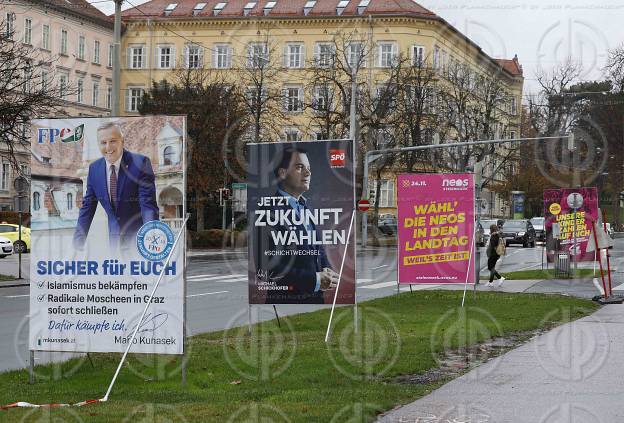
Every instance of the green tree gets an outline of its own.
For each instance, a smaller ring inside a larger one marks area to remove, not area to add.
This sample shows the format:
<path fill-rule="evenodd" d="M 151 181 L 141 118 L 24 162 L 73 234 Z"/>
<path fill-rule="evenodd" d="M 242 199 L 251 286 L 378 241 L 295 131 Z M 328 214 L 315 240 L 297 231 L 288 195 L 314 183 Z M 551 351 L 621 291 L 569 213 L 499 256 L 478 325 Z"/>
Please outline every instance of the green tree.
<path fill-rule="evenodd" d="M 235 156 L 242 148 L 234 148 L 246 129 L 243 123 L 244 107 L 240 100 L 240 96 L 234 94 L 236 88 L 225 84 L 208 71 L 203 69 L 181 69 L 174 72 L 170 82 L 166 80 L 154 82 L 150 90 L 145 93 L 138 108 L 141 114 L 154 114 L 187 115 L 187 199 L 191 208 L 196 214 L 196 230 L 203 230 L 205 226 L 204 214 L 206 206 L 218 206 L 217 190 L 242 174 L 241 169 L 242 158 Z"/>

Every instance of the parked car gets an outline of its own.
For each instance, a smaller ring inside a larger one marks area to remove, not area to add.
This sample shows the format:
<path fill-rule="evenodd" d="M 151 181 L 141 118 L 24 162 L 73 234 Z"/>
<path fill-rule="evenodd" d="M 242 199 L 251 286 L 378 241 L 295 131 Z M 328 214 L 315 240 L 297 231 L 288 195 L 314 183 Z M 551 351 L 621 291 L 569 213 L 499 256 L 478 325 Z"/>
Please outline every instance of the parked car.
<path fill-rule="evenodd" d="M 395 215 L 389 214 L 383 214 L 379 215 L 378 222 L 378 227 L 381 232 L 386 235 L 391 236 L 397 234 L 397 219 Z"/>
<path fill-rule="evenodd" d="M 15 253 L 19 253 L 20 252 L 25 253 L 30 251 L 30 228 L 22 226 L 22 232 L 21 241 L 20 243 L 18 229 L 19 231 L 19 226 L 15 224 L 9 224 L 5 222 L 0 223 L 0 236 L 7 238 L 12 242 L 12 248 Z"/>
<path fill-rule="evenodd" d="M 9 255 L 13 254 L 13 245 L 10 239 L 3 237 L 0 236 L 0 258 L 4 258 L 8 256 Z"/>
<path fill-rule="evenodd" d="M 535 217 L 531 219 L 530 218 L 530 222 L 533 226 L 535 230 L 536 234 L 536 240 L 540 242 L 545 242 L 545 218 L 543 217 Z"/>
<path fill-rule="evenodd" d="M 504 223 L 502 231 L 502 235 L 506 245 L 508 246 L 512 244 L 520 244 L 524 247 L 534 247 L 536 242 L 536 235 L 535 230 L 529 220 L 509 220 Z"/>

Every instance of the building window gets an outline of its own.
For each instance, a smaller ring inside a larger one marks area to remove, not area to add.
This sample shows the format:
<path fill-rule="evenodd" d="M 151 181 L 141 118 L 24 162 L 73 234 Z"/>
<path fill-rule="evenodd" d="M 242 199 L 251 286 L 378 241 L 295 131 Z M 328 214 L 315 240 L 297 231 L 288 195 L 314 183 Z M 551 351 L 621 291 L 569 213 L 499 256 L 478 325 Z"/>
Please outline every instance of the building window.
<path fill-rule="evenodd" d="M 435 46 L 434 48 L 433 59 L 433 67 L 434 69 L 438 69 L 440 65 L 440 50 L 438 46 Z"/>
<path fill-rule="evenodd" d="M 256 111 L 264 107 L 267 97 L 266 88 L 262 88 L 261 91 L 259 87 L 247 87 L 245 98 L 246 96 L 246 101 L 251 110 Z"/>
<path fill-rule="evenodd" d="M 85 45 L 86 41 L 84 36 L 79 36 L 78 49 L 78 59 L 81 60 L 85 60 Z"/>
<path fill-rule="evenodd" d="M 41 194 L 38 192 L 34 192 L 33 195 L 33 210 L 36 211 L 40 210 L 41 206 Z"/>
<path fill-rule="evenodd" d="M 328 138 L 326 134 L 321 130 L 317 130 L 314 135 L 316 140 L 327 140 Z"/>
<path fill-rule="evenodd" d="M 50 33 L 49 32 L 50 28 L 49 25 L 44 24 L 42 27 L 42 48 L 46 50 L 50 50 L 49 37 Z"/>
<path fill-rule="evenodd" d="M 198 45 L 188 45 L 186 48 L 186 67 L 190 69 L 203 68 L 203 48 Z"/>
<path fill-rule="evenodd" d="M 94 42 L 94 46 L 93 63 L 98 64 L 100 64 L 100 41 L 96 40 Z"/>
<path fill-rule="evenodd" d="M 269 63 L 269 58 L 267 44 L 265 43 L 252 43 L 248 45 L 247 66 L 251 68 L 261 68 L 265 66 Z"/>
<path fill-rule="evenodd" d="M 24 69 L 24 79 L 23 92 L 26 93 L 30 93 L 31 91 L 32 70 L 29 66 Z"/>
<path fill-rule="evenodd" d="M 24 43 L 29 45 L 32 44 L 32 19 L 30 18 L 25 18 L 24 25 Z"/>
<path fill-rule="evenodd" d="M 379 192 L 379 207 L 394 207 L 394 182 L 391 180 L 381 180 Z"/>
<path fill-rule="evenodd" d="M 315 62 L 317 66 L 322 67 L 329 67 L 333 65 L 334 61 L 334 49 L 332 44 L 326 43 L 320 43 L 315 45 Z"/>
<path fill-rule="evenodd" d="M 66 209 L 68 210 L 72 210 L 73 208 L 73 194 L 71 193 L 67 193 L 66 197 L 67 199 L 67 205 Z"/>
<path fill-rule="evenodd" d="M 511 100 L 511 113 L 512 115 L 516 115 L 517 113 L 517 101 L 515 97 L 512 97 Z"/>
<path fill-rule="evenodd" d="M 97 82 L 93 82 L 92 87 L 92 106 L 93 106 L 97 107 L 99 103 L 99 83 Z"/>
<path fill-rule="evenodd" d="M 213 66 L 218 69 L 226 69 L 231 67 L 232 61 L 232 51 L 229 45 L 219 44 L 220 45 L 215 45 L 214 50 Z"/>
<path fill-rule="evenodd" d="M 286 47 L 286 59 L 285 63 L 288 68 L 302 68 L 304 65 L 304 46 L 301 44 L 288 44 Z"/>
<path fill-rule="evenodd" d="M 2 163 L 2 170 L 0 182 L 0 189 L 3 190 L 8 190 L 9 188 L 10 169 L 10 165 L 7 163 Z"/>
<path fill-rule="evenodd" d="M 396 56 L 395 47 L 395 43 L 380 43 L 379 46 L 379 66 L 384 68 L 388 68 L 392 67 L 395 63 Z"/>
<path fill-rule="evenodd" d="M 84 101 L 84 80 L 81 78 L 80 77 L 77 81 L 77 102 L 79 103 L 83 103 Z"/>
<path fill-rule="evenodd" d="M 41 71 L 41 89 L 43 93 L 47 93 L 48 89 L 49 72 L 48 69 L 42 68 Z"/>
<path fill-rule="evenodd" d="M 169 46 L 161 46 L 157 48 L 158 56 L 157 60 L 158 68 L 163 69 L 168 69 L 173 67 L 173 61 L 174 51 L 173 47 Z"/>
<path fill-rule="evenodd" d="M 11 12 L 7 12 L 6 15 L 5 26 L 5 30 L 6 38 L 11 39 L 13 39 L 13 35 L 15 30 L 15 13 Z"/>
<path fill-rule="evenodd" d="M 285 99 L 285 111 L 292 112 L 301 112 L 303 109 L 303 88 L 299 87 L 288 87 L 284 89 Z"/>
<path fill-rule="evenodd" d="M 412 45 L 412 65 L 416 67 L 421 67 L 424 65 L 425 61 L 425 47 L 421 46 L 414 45 L 413 47 Z"/>
<path fill-rule="evenodd" d="M 348 47 L 348 52 L 347 56 L 348 64 L 351 69 L 360 67 L 364 65 L 363 54 L 363 47 L 362 43 L 350 43 Z"/>
<path fill-rule="evenodd" d="M 285 140 L 289 142 L 300 141 L 301 139 L 301 134 L 299 130 L 295 128 L 288 128 L 284 130 Z"/>
<path fill-rule="evenodd" d="M 65 29 L 61 29 L 61 54 L 64 54 L 66 57 L 67 55 L 67 30 Z"/>
<path fill-rule="evenodd" d="M 106 107 L 107 109 L 111 109 L 112 107 L 112 86 L 110 85 L 107 86 L 106 103 Z"/>
<path fill-rule="evenodd" d="M 166 146 L 163 152 L 163 164 L 166 166 L 172 165 L 174 162 L 174 155 L 175 153 L 173 147 L 169 146 Z"/>
<path fill-rule="evenodd" d="M 144 65 L 145 56 L 144 58 L 145 50 L 143 46 L 134 46 L 129 48 L 129 69 L 143 69 Z"/>
<path fill-rule="evenodd" d="M 126 94 L 127 99 L 126 104 L 126 111 L 131 112 L 137 112 L 144 90 L 141 88 L 128 88 Z"/>
<path fill-rule="evenodd" d="M 113 57 L 114 49 L 112 44 L 108 44 L 108 62 L 107 67 L 112 68 L 113 64 Z"/>
<path fill-rule="evenodd" d="M 314 92 L 313 107 L 314 111 L 319 112 L 323 112 L 328 111 L 331 104 L 331 91 L 327 85 L 321 85 L 323 86 L 318 86 L 314 88 Z"/>
<path fill-rule="evenodd" d="M 67 95 L 68 79 L 68 75 L 63 73 L 62 72 L 59 76 L 59 95 L 61 99 L 65 99 L 66 93 Z"/>

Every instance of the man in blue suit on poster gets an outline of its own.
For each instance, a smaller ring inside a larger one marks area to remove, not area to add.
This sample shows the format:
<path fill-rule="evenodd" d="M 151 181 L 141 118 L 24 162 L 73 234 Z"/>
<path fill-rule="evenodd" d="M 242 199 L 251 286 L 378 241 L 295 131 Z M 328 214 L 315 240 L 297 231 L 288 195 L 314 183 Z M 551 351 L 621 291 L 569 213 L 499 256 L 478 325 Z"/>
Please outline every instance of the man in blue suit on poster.
<path fill-rule="evenodd" d="M 159 219 L 159 211 L 156 200 L 155 178 L 150 160 L 146 156 L 124 150 L 124 140 L 120 127 L 113 121 L 99 127 L 97 131 L 98 146 L 103 157 L 93 162 L 89 167 L 86 192 L 83 199 L 74 236 L 74 244 L 78 249 L 84 246 L 98 203 L 102 206 L 108 217 L 109 242 L 111 247 L 123 246 L 136 243 L 136 235 L 140 227 L 145 223 Z"/>
<path fill-rule="evenodd" d="M 279 224 L 272 226 L 256 227 L 254 244 L 256 271 L 256 281 L 267 285 L 265 303 L 270 304 L 279 304 L 294 303 L 298 304 L 313 303 L 324 304 L 324 291 L 336 287 L 338 280 L 338 275 L 331 267 L 322 245 L 316 245 L 306 242 L 296 245 L 276 245 L 270 231 L 285 232 L 294 231 L 310 234 L 316 230 L 314 224 L 303 224 L 292 226 L 286 226 Z M 279 163 L 274 170 L 274 174 L 278 181 L 278 188 L 273 198 L 273 205 L 261 207 L 271 212 L 290 211 L 301 217 L 311 207 L 303 194 L 310 189 L 311 170 L 307 152 L 301 148 L 286 148 Z"/>

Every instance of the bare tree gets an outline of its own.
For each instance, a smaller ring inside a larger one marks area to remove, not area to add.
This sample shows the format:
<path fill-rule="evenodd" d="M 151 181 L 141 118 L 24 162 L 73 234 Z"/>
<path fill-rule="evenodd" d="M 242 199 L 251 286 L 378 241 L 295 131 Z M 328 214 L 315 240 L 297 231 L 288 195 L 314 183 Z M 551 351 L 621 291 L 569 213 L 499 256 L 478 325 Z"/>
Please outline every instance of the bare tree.
<path fill-rule="evenodd" d="M 255 41 L 250 43 L 246 47 L 246 54 L 238 59 L 236 70 L 239 77 L 238 84 L 242 87 L 238 91 L 246 110 L 246 126 L 250 128 L 250 138 L 253 142 L 272 141 L 279 137 L 282 129 L 289 121 L 288 117 L 285 112 L 285 96 L 281 86 L 275 84 L 283 70 L 280 64 L 280 54 L 276 43 L 271 38 L 268 30 Z"/>
<path fill-rule="evenodd" d="M 44 117 L 58 115 L 65 115 L 66 97 L 75 93 L 75 89 L 67 79 L 58 80 L 52 66 L 56 58 L 18 40 L 14 40 L 15 35 L 3 20 L 0 24 L 0 141 L 3 145 L 0 149 L 0 156 L 11 162 L 13 167 L 19 170 L 17 163 L 16 150 L 30 147 L 29 130 L 30 120 L 37 117 Z"/>
<path fill-rule="evenodd" d="M 614 89 L 620 93 L 624 92 L 624 44 L 622 44 L 617 47 L 609 51 L 609 58 L 607 62 L 606 69 L 613 84 Z"/>

